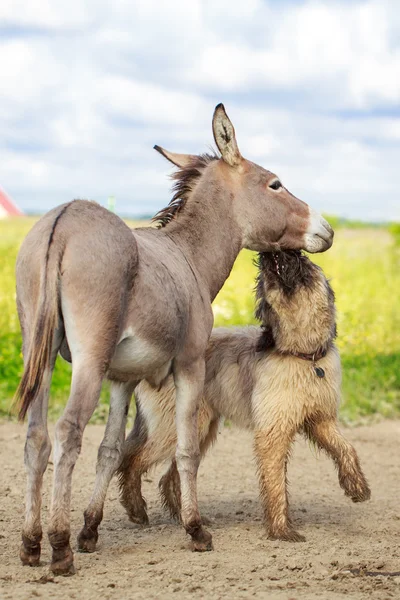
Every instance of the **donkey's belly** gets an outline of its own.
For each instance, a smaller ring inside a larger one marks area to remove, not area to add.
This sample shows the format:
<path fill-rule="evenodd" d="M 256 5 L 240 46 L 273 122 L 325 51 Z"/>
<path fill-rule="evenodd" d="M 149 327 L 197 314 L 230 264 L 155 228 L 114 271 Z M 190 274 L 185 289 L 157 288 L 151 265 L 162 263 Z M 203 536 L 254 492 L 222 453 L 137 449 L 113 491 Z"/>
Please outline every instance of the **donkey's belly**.
<path fill-rule="evenodd" d="M 132 336 L 124 339 L 119 343 L 110 364 L 108 375 L 109 379 L 124 381 L 145 379 L 153 385 L 159 385 L 168 375 L 171 371 L 172 359 L 173 357 L 155 345 L 141 339 L 137 336 Z"/>

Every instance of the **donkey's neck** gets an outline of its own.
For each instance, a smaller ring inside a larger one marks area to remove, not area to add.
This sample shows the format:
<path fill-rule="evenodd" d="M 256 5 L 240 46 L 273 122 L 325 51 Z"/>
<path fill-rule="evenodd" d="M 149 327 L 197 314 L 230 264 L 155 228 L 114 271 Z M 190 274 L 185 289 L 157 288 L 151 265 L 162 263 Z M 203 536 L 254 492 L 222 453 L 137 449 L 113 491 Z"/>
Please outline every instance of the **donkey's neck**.
<path fill-rule="evenodd" d="M 296 306 L 291 310 L 292 318 L 290 318 L 289 311 L 282 315 L 278 314 L 278 320 L 273 329 L 273 336 L 275 341 L 276 349 L 283 354 L 320 354 L 326 352 L 332 345 L 335 335 L 335 320 L 327 315 L 327 311 L 321 311 L 321 315 L 315 313 L 309 319 L 305 314 L 308 308 L 307 306 L 302 307 Z"/>
<path fill-rule="evenodd" d="M 242 237 L 240 229 L 234 217 L 232 194 L 224 189 L 220 182 L 213 178 L 207 177 L 207 181 L 200 180 L 191 194 L 183 211 L 165 228 L 164 232 L 180 249 L 192 267 L 209 288 L 211 301 L 215 298 L 230 273 L 236 258 L 242 247 Z"/>

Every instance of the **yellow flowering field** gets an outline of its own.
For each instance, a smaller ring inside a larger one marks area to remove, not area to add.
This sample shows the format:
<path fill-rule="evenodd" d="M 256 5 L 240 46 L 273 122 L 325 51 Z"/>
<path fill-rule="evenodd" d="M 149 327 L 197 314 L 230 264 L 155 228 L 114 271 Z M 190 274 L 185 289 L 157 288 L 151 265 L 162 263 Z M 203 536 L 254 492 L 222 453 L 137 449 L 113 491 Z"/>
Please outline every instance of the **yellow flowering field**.
<path fill-rule="evenodd" d="M 358 421 L 377 415 L 392 417 L 400 415 L 400 248 L 389 228 L 340 228 L 336 230 L 335 242 L 329 252 L 313 257 L 331 280 L 336 295 L 338 315 L 338 342 L 343 362 L 343 399 L 340 415 L 344 421 Z M 21 341 L 15 305 L 15 289 L 14 266 L 19 245 L 35 220 L 29 217 L 0 221 L 0 416 L 9 417 L 12 398 L 22 370 Z M 214 303 L 215 325 L 242 325 L 254 323 L 254 280 L 256 273 L 253 253 L 244 250 L 238 258 L 230 276 Z M 53 418 L 58 415 L 67 398 L 70 379 L 70 367 L 59 358 L 53 380 L 50 414 Z M 106 386 L 94 419 L 101 422 L 107 413 L 107 400 L 108 392 Z"/>

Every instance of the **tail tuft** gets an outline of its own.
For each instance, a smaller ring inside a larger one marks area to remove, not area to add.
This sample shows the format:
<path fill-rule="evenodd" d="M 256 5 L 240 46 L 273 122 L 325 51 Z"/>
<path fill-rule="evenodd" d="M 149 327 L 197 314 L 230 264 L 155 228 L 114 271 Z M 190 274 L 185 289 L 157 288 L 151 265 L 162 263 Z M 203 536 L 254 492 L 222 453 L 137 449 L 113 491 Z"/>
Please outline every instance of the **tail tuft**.
<path fill-rule="evenodd" d="M 42 304 L 35 326 L 35 332 L 30 344 L 29 353 L 23 374 L 15 396 L 15 401 L 19 407 L 18 414 L 18 419 L 23 421 L 30 406 L 35 399 L 42 385 L 44 373 L 50 366 L 50 357 L 57 314 L 54 310 L 48 311 L 52 314 L 46 314 L 46 306 Z"/>
<path fill-rule="evenodd" d="M 50 364 L 54 333 L 57 326 L 59 311 L 59 301 L 58 284 L 59 272 L 63 251 L 63 244 L 57 243 L 54 238 L 56 228 L 62 216 L 71 203 L 64 205 L 55 219 L 50 232 L 41 277 L 39 295 L 37 301 L 36 314 L 30 339 L 26 345 L 25 367 L 21 380 L 15 395 L 14 402 L 18 407 L 18 419 L 23 421 L 30 406 L 38 395 L 42 386 L 45 372 L 50 368 Z"/>

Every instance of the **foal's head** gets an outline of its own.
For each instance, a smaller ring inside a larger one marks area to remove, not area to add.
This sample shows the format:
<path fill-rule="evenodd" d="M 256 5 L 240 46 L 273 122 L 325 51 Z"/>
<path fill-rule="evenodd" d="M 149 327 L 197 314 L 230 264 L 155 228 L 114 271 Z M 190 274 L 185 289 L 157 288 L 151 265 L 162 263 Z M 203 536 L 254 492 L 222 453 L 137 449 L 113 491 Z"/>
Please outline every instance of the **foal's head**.
<path fill-rule="evenodd" d="M 333 291 L 321 268 L 315 264 L 300 251 L 280 251 L 282 252 L 260 253 L 259 258 L 259 272 L 257 282 L 257 318 L 261 320 L 264 327 L 271 332 L 277 348 L 279 351 L 310 354 L 318 350 L 325 350 L 336 335 L 334 295 Z"/>
<path fill-rule="evenodd" d="M 323 217 L 311 209 L 308 205 L 291 194 L 275 174 L 244 158 L 239 151 L 234 128 L 221 103 L 215 110 L 213 120 L 213 135 L 221 156 L 198 156 L 173 153 L 156 146 L 159 152 L 180 169 L 177 175 L 176 193 L 169 207 L 160 212 L 156 217 L 165 225 L 177 217 L 186 204 L 194 206 L 213 201 L 214 206 L 209 208 L 215 212 L 215 204 L 222 208 L 218 214 L 223 215 L 224 211 L 232 215 L 243 247 L 259 251 L 290 249 L 303 249 L 313 253 L 327 250 L 333 243 L 333 230 Z"/>

